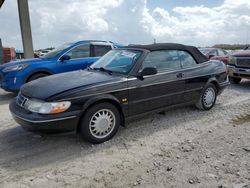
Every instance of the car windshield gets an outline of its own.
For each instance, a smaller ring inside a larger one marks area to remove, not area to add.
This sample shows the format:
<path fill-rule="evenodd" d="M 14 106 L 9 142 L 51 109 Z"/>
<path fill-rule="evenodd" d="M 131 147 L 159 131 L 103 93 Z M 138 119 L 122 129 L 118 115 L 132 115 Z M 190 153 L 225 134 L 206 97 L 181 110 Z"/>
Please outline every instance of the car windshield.
<path fill-rule="evenodd" d="M 74 43 L 66 43 L 56 48 L 48 53 L 41 58 L 47 59 L 48 58 L 53 58 L 60 54 L 61 52 L 72 45 Z"/>
<path fill-rule="evenodd" d="M 211 50 L 212 49 L 206 48 L 199 48 L 200 52 L 204 54 L 205 55 L 207 55 Z"/>
<path fill-rule="evenodd" d="M 132 67 L 134 63 L 140 56 L 142 52 L 141 51 L 124 49 L 121 49 L 117 50 L 112 50 L 105 55 L 97 61 L 97 62 L 90 66 L 91 69 L 105 71 L 110 72 L 114 72 L 124 74 L 128 73 Z"/>

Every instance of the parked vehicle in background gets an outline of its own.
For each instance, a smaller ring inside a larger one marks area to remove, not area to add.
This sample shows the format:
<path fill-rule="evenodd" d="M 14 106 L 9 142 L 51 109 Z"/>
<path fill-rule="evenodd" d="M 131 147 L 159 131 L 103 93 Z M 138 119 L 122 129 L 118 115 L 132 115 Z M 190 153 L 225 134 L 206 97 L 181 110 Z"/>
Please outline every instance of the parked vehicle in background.
<path fill-rule="evenodd" d="M 42 57 L 50 52 L 52 50 L 41 50 L 39 51 L 38 51 L 37 55 L 40 57 Z"/>
<path fill-rule="evenodd" d="M 199 48 L 200 51 L 210 59 L 213 60 L 217 60 L 222 61 L 226 64 L 228 64 L 228 60 L 229 54 L 228 52 L 222 49 L 218 48 Z"/>
<path fill-rule="evenodd" d="M 83 41 L 71 43 L 67 43 L 55 49 L 41 58 L 33 59 L 29 59 L 21 61 L 13 62 L 0 66 L 0 87 L 6 91 L 17 92 L 23 84 L 36 79 L 47 76 L 60 73 L 83 69 L 90 65 L 110 50 L 119 46 L 111 42 L 90 40 L 86 40 L 88 41 Z"/>
<path fill-rule="evenodd" d="M 229 58 L 228 70 L 229 74 L 229 81 L 234 84 L 236 84 L 240 83 L 243 78 L 250 79 L 250 48 L 248 48 L 246 49 L 232 54 L 232 57 Z"/>
<path fill-rule="evenodd" d="M 23 50 L 17 49 L 16 50 L 16 60 L 23 60 L 24 58 L 24 54 Z"/>
<path fill-rule="evenodd" d="M 67 73 L 52 76 L 49 78 L 42 78 L 26 84 L 22 87 L 18 96 L 9 106 L 15 120 L 26 129 L 36 131 L 76 131 L 80 133 L 85 140 L 94 143 L 100 143 L 108 140 L 112 138 L 118 130 L 120 125 L 124 125 L 126 120 L 153 112 L 160 112 L 169 107 L 174 106 L 188 104 L 195 104 L 200 110 L 210 110 L 214 105 L 217 97 L 227 85 L 227 72 L 226 65 L 219 61 L 210 61 L 195 47 L 178 44 L 155 44 L 151 45 L 137 45 L 113 50 L 109 52 L 86 70 Z"/>

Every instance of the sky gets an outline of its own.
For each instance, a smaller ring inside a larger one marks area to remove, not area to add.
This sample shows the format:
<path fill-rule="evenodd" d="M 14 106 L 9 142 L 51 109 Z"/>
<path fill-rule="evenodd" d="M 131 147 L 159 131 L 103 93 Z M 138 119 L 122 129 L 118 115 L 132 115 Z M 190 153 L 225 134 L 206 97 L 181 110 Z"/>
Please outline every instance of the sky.
<path fill-rule="evenodd" d="M 194 6 L 198 6 L 203 5 L 210 8 L 214 8 L 213 7 L 222 5 L 224 1 L 222 0 L 148 0 L 148 6 L 151 10 L 152 9 L 159 7 L 163 8 L 168 11 L 174 13 L 172 10 L 173 9 L 176 7 L 181 7 Z"/>
<path fill-rule="evenodd" d="M 148 0 L 29 0 L 29 5 L 34 49 L 38 49 L 57 46 L 67 42 L 89 39 L 94 39 L 107 40 L 123 44 L 147 44 L 152 43 L 156 38 L 156 42 L 172 42 L 198 46 L 211 46 L 215 44 L 241 44 L 250 43 L 250 0 Z M 0 11 L 0 37 L 4 46 L 13 47 L 18 49 L 22 49 L 22 45 L 20 28 L 18 16 L 17 0 L 6 0 Z"/>

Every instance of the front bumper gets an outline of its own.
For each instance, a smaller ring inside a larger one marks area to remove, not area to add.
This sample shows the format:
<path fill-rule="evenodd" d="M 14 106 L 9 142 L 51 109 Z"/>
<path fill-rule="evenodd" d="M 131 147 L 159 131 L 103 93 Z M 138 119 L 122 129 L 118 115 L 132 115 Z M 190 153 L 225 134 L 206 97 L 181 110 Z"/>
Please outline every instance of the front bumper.
<path fill-rule="evenodd" d="M 19 124 L 25 129 L 31 131 L 53 132 L 62 132 L 75 131 L 77 127 L 79 121 L 79 117 L 80 111 L 65 112 L 65 113 L 49 115 L 43 115 L 35 113 L 30 112 L 28 111 L 16 104 L 16 100 L 13 100 L 10 104 L 9 108 L 13 117 L 15 121 Z"/>
<path fill-rule="evenodd" d="M 19 91 L 21 86 L 25 83 L 25 74 L 24 74 L 21 72 L 11 72 L 5 73 L 0 70 L 0 88 L 1 88 L 8 92 L 15 92 Z"/>
<path fill-rule="evenodd" d="M 238 67 L 230 65 L 228 65 L 228 73 L 230 77 L 245 78 L 246 78 L 250 79 L 250 68 Z"/>
<path fill-rule="evenodd" d="M 4 78 L 2 77 L 0 84 L 0 88 L 1 88 L 8 92 L 18 92 L 21 86 L 21 84 L 19 83 L 17 83 L 17 78 L 15 77 L 8 78 Z"/>

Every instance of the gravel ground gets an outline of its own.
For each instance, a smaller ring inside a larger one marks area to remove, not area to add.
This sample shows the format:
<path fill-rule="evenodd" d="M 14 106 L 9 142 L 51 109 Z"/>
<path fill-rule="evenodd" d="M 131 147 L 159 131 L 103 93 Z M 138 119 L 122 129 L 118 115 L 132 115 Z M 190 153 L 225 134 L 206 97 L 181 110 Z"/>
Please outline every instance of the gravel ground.
<path fill-rule="evenodd" d="M 0 91 L 0 187 L 98 187 L 182 187 L 186 187 L 250 188 L 250 84 L 248 80 L 237 86 L 229 86 L 218 99 L 215 107 L 211 111 L 205 112 L 197 110 L 193 107 L 184 107 L 167 111 L 164 115 L 160 114 L 152 115 L 128 124 L 126 128 L 121 127 L 118 133 L 112 140 L 100 145 L 92 145 L 83 141 L 77 136 L 73 134 L 63 135 L 37 135 L 25 131 L 13 121 L 8 110 L 8 104 L 14 95 Z"/>

